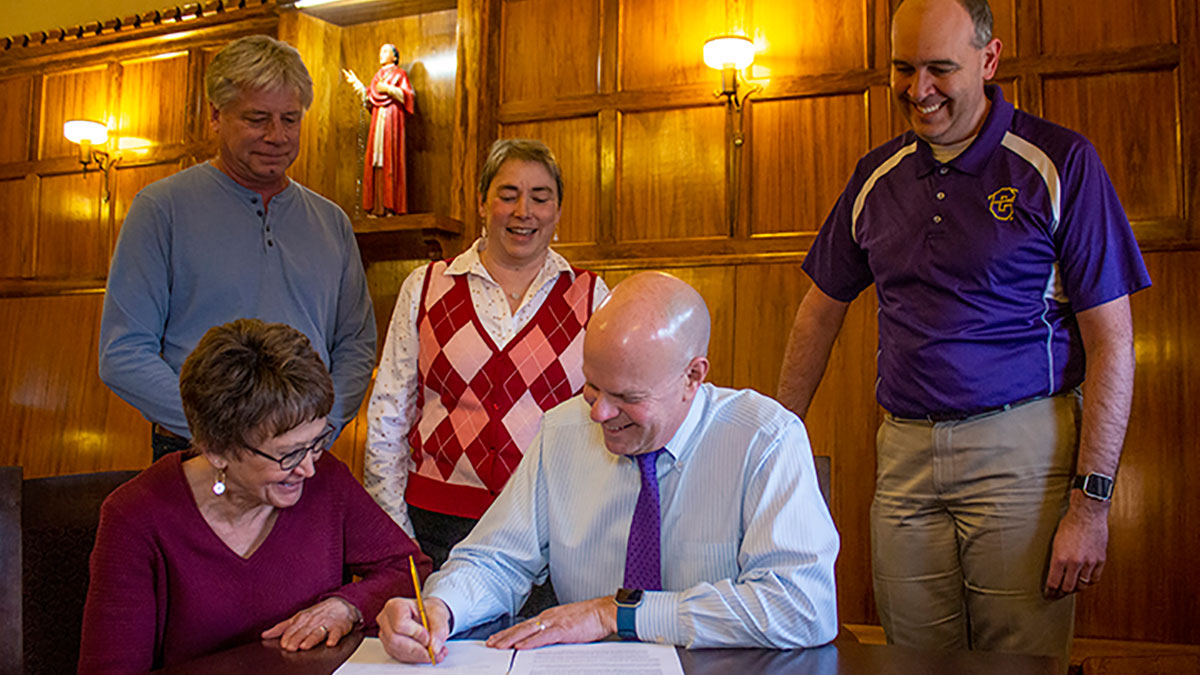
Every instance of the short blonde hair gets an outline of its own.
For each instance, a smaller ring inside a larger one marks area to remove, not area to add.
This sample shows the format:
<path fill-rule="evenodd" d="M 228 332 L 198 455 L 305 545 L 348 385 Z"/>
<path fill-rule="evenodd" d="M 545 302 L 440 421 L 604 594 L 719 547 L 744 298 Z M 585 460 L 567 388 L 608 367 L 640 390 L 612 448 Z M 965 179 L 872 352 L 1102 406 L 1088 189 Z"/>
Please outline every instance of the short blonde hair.
<path fill-rule="evenodd" d="M 208 99 L 218 110 L 229 104 L 242 93 L 249 90 L 273 90 L 290 87 L 296 91 L 305 110 L 309 108 L 313 99 L 313 86 L 311 77 L 298 51 L 288 43 L 263 35 L 252 35 L 235 40 L 220 50 L 209 66 L 206 73 L 206 90 Z"/>

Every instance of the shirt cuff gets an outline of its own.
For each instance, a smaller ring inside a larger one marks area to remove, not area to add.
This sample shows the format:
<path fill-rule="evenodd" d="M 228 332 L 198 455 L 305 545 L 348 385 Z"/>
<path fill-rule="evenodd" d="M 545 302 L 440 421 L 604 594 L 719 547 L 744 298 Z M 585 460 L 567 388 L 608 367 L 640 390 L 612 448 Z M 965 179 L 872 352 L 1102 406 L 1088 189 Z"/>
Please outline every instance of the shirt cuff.
<path fill-rule="evenodd" d="M 456 633 L 470 628 L 466 621 L 461 623 L 456 618 L 462 615 L 458 609 L 461 605 L 462 598 L 458 597 L 451 589 L 445 588 L 436 593 L 429 590 L 427 584 L 425 596 L 425 599 L 436 598 L 445 603 L 450 614 L 450 621 L 448 638 L 452 638 Z"/>
<path fill-rule="evenodd" d="M 679 620 L 682 594 L 678 592 L 648 591 L 643 593 L 643 600 L 635 615 L 635 629 L 640 641 L 664 644 L 683 645 L 684 641 Z"/>

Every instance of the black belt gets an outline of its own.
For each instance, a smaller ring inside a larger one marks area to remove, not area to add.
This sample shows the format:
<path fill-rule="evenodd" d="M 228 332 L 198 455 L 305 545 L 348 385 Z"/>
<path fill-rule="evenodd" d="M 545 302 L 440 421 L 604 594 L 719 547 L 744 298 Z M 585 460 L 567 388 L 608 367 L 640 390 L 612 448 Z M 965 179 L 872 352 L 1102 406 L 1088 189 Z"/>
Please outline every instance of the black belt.
<path fill-rule="evenodd" d="M 1000 406 L 969 411 L 949 411 L 929 413 L 917 419 L 923 419 L 933 423 L 955 421 L 961 421 L 972 418 L 1000 413 L 1028 403 L 1046 398 L 1043 394 L 1026 398 Z"/>

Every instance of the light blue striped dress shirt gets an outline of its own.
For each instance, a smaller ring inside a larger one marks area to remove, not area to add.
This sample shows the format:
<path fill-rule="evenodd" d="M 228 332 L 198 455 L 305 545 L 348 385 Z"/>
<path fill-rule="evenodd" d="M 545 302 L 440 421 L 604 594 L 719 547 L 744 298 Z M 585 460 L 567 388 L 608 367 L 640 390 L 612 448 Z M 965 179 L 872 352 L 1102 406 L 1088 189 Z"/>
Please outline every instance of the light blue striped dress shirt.
<path fill-rule="evenodd" d="M 736 391 L 705 384 L 699 389 L 685 420 L 656 462 L 661 492 L 663 591 L 646 593 L 635 619 L 639 639 L 692 647 L 754 646 L 791 649 L 830 642 L 838 632 L 834 568 L 840 541 L 819 489 L 809 442 L 802 422 L 775 401 L 751 390 Z M 537 436 L 506 487 L 469 536 L 454 549 L 444 568 L 428 579 L 427 594 L 444 600 L 454 614 L 456 633 L 520 609 L 532 584 L 551 573 L 559 600 L 564 604 L 613 594 L 622 584 L 628 533 L 640 484 L 639 470 L 634 460 L 607 452 L 599 425 L 589 420 L 589 406 L 578 396 L 547 412 Z"/>

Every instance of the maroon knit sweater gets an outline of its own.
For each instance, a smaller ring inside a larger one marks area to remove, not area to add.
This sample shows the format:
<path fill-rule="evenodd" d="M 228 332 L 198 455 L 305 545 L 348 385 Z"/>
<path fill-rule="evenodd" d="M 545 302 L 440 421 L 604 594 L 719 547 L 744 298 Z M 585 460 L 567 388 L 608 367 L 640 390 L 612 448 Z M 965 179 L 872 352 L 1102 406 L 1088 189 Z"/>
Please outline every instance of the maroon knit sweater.
<path fill-rule="evenodd" d="M 104 502 L 90 565 L 91 579 L 84 614 L 79 673 L 147 672 L 258 639 L 262 631 L 323 599 L 336 595 L 356 605 L 369 628 L 388 597 L 414 595 L 407 557 L 416 553 L 420 577 L 430 573 L 430 561 L 372 500 L 340 461 L 327 452 L 316 464 L 316 474 L 305 482 L 302 496 L 294 506 L 280 510 L 272 530 L 253 555 L 244 560 L 225 545 L 203 519 L 184 476 L 181 453 L 171 453 L 113 492 Z M 349 583 L 352 575 L 362 576 L 360 581 Z"/>

